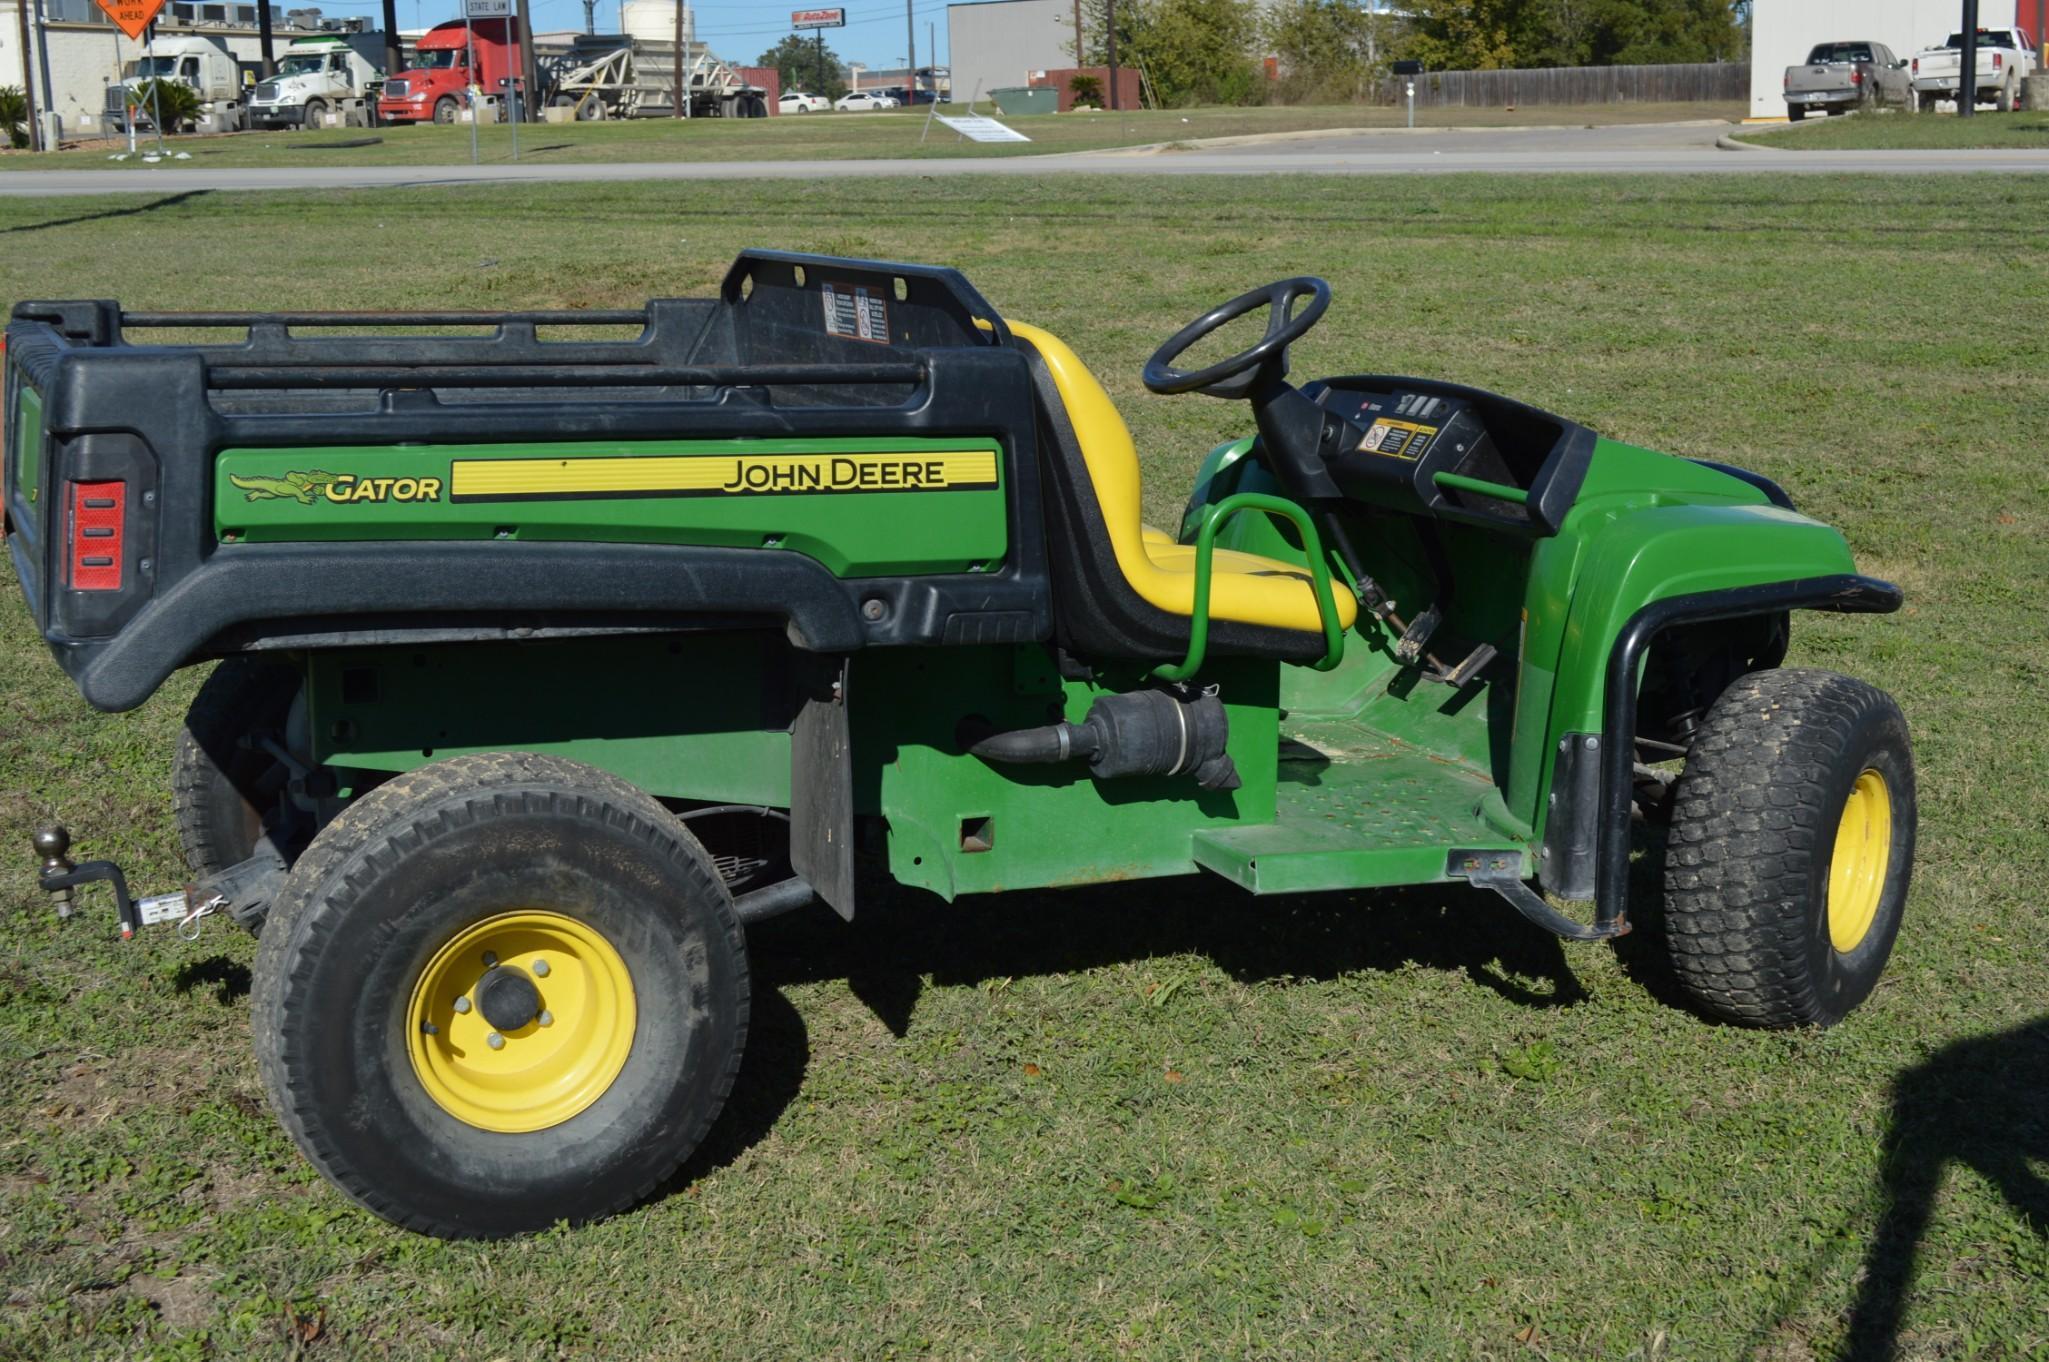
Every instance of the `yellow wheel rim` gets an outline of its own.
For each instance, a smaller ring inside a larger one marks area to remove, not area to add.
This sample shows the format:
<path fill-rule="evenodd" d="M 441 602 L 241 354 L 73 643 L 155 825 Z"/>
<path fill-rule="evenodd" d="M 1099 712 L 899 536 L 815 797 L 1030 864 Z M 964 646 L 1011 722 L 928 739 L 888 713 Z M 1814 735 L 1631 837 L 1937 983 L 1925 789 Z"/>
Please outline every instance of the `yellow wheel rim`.
<path fill-rule="evenodd" d="M 407 1010 L 408 1048 L 414 1071 L 426 1093 L 449 1114 L 475 1127 L 494 1132 L 524 1133 L 559 1125 L 593 1104 L 617 1078 L 630 1053 L 637 1018 L 632 979 L 620 954 L 598 931 L 575 919 L 545 910 L 499 914 L 463 929 L 434 955 L 413 984 Z M 488 1007 L 501 1023 L 518 1019 L 506 997 L 534 1004 L 523 1023 L 500 1029 L 486 1013 Z"/>
<path fill-rule="evenodd" d="M 1891 850 L 1892 812 L 1889 789 L 1881 772 L 1867 768 L 1858 776 L 1845 803 L 1833 848 L 1827 896 L 1828 924 L 1832 943 L 1836 951 L 1846 953 L 1858 948 L 1868 934 L 1875 919 L 1887 877 Z"/>

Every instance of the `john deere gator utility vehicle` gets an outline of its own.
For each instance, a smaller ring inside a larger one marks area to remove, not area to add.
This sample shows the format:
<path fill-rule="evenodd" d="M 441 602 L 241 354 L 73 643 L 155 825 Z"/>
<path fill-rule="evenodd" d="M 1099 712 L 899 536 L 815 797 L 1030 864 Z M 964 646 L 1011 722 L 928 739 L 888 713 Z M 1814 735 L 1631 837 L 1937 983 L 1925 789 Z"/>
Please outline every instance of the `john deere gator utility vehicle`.
<path fill-rule="evenodd" d="M 1247 403 L 1254 434 L 1209 453 L 1173 531 L 1142 524 L 1138 455 L 1104 387 L 1058 337 L 1002 314 L 952 269 L 751 251 L 711 298 L 608 313 L 160 314 L 101 301 L 21 303 L 7 328 L 5 503 L 13 561 L 35 621 L 87 702 L 110 712 L 141 705 L 175 668 L 218 658 L 174 755 L 173 800 L 195 883 L 138 901 L 110 862 L 74 864 L 61 828 L 38 834 L 43 886 L 75 902 L 84 883 L 109 880 L 124 929 L 221 910 L 261 933 L 253 987 L 254 1039 L 275 1110 L 309 1159 L 365 1208 L 432 1234 L 494 1236 L 615 1211 L 649 1192 L 701 1142 L 736 1077 L 749 1015 L 748 925 L 817 900 L 854 920 L 858 885 L 893 880 L 940 896 L 1191 875 L 1190 893 L 1267 894 L 1463 881 L 1565 938 L 1596 941 L 1629 931 L 1633 822 L 1666 822 L 1658 929 L 1679 981 L 1705 1014 L 1771 1028 L 1835 1023 L 1871 991 L 1898 932 L 1915 840 L 1914 779 L 1906 724 L 1887 695 L 1841 675 L 1783 667 L 1791 611 L 1891 612 L 1900 591 L 1857 573 L 1843 539 L 1759 475 L 1633 448 L 1520 402 L 1453 383 L 1364 373 L 1291 385 L 1287 350 L 1325 314 L 1330 287 L 1305 276 L 1244 293 L 1171 336 L 1144 369 L 1148 389 Z M 1245 316 L 1251 347 L 1204 368 L 1177 368 L 1193 344 Z"/>

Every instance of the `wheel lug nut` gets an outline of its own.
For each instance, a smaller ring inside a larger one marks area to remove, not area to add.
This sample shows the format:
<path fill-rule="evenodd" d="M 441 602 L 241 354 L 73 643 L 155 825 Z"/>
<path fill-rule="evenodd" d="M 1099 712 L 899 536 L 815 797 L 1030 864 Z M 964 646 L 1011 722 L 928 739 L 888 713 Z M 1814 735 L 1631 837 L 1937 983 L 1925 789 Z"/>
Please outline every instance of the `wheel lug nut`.
<path fill-rule="evenodd" d="M 423 1021 L 421 1024 L 421 1029 L 424 1034 L 433 1035 L 438 1034 L 438 1028 L 430 1021 Z"/>
<path fill-rule="evenodd" d="M 453 1010 L 459 1014 L 467 1014 L 471 1009 L 470 1000 L 465 996 L 460 996 L 454 1001 Z"/>
<path fill-rule="evenodd" d="M 545 1009 L 539 1013 L 537 1020 L 538 1024 L 544 1027 L 552 1025 L 553 1019 L 551 1012 Z"/>
<path fill-rule="evenodd" d="M 543 959 L 536 959 L 532 965 L 532 972 L 538 977 L 547 977 L 550 972 L 550 967 L 547 961 Z"/>
<path fill-rule="evenodd" d="M 487 1043 L 490 1048 L 494 1050 L 502 1049 L 505 1043 L 503 1036 L 495 1032 L 491 1032 L 487 1037 Z"/>
<path fill-rule="evenodd" d="M 495 967 L 498 963 L 498 958 L 494 952 L 490 951 L 485 951 L 482 956 L 483 964 L 488 968 Z"/>

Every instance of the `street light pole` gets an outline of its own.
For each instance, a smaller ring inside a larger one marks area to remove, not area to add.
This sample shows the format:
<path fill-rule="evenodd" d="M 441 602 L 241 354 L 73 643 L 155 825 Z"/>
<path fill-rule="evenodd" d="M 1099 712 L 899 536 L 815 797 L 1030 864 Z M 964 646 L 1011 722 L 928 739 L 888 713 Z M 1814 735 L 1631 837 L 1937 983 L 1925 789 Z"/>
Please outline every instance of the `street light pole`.
<path fill-rule="evenodd" d="M 916 102 L 916 58 L 913 0 L 906 0 L 907 49 L 909 54 L 907 61 L 907 92 L 906 107 L 914 107 Z"/>

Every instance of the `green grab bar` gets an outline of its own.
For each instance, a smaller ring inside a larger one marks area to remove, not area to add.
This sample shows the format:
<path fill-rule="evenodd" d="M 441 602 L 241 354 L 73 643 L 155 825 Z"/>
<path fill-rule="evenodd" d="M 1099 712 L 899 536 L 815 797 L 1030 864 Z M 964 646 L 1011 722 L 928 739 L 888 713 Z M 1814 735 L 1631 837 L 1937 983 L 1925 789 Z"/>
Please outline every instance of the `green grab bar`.
<path fill-rule="evenodd" d="M 1254 510 L 1286 519 L 1300 530 L 1326 645 L 1325 657 L 1311 665 L 1324 672 L 1335 668 L 1343 657 L 1344 633 L 1337 614 L 1329 569 L 1318 532 L 1306 512 L 1290 500 L 1259 493 L 1235 493 L 1207 509 L 1197 536 L 1195 585 L 1188 654 L 1180 665 L 1162 664 L 1152 674 L 1165 681 L 1184 681 L 1198 673 L 1206 658 L 1209 626 L 1209 605 L 1215 536 L 1225 520 L 1242 510 Z"/>
<path fill-rule="evenodd" d="M 1450 472 L 1440 471 L 1432 474 L 1435 484 L 1441 488 L 1463 491 L 1521 505 L 1528 505 L 1529 492 L 1514 487 L 1473 478 Z"/>

